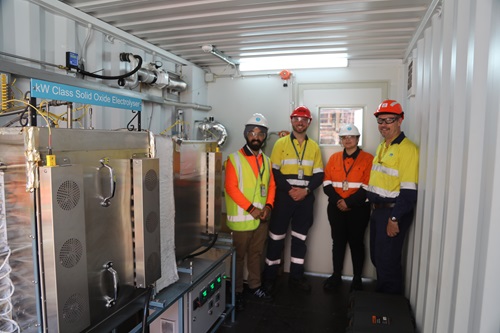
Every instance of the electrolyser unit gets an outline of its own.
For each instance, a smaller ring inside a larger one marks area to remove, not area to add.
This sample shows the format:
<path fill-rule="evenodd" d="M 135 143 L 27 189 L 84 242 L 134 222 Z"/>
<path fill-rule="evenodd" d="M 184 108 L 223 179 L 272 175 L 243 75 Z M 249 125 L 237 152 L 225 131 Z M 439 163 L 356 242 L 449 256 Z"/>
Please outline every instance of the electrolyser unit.
<path fill-rule="evenodd" d="M 146 132 L 126 132 L 95 130 L 26 127 L 21 130 L 14 128 L 0 128 L 0 170 L 3 175 L 2 185 L 5 204 L 4 214 L 7 230 L 8 247 L 12 251 L 8 262 L 12 270 L 9 277 L 15 290 L 9 301 L 13 304 L 12 318 L 23 332 L 108 332 L 127 323 L 136 324 L 135 313 L 140 313 L 147 302 L 150 288 L 161 276 L 159 185 L 159 160 L 150 156 L 153 136 Z M 51 156 L 55 158 L 55 163 L 45 167 L 48 142 L 52 142 Z"/>

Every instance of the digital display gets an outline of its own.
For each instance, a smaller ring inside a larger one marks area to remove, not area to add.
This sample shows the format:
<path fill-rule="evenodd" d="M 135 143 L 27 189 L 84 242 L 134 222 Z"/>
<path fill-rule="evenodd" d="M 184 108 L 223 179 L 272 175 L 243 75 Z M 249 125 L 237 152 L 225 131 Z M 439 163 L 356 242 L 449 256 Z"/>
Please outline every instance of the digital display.
<path fill-rule="evenodd" d="M 78 69 L 78 54 L 73 52 L 66 52 L 66 67 L 72 69 Z"/>

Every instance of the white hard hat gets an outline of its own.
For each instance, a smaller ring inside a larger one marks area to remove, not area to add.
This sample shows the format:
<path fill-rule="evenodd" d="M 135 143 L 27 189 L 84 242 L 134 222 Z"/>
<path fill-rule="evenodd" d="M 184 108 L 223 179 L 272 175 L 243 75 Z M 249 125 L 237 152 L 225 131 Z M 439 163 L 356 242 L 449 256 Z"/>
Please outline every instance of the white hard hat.
<path fill-rule="evenodd" d="M 267 129 L 269 128 L 267 119 L 261 114 L 259 113 L 254 113 L 251 118 L 247 121 L 246 126 L 250 125 L 261 126 L 266 128 Z"/>
<path fill-rule="evenodd" d="M 339 132 L 339 136 L 348 136 L 346 135 L 360 136 L 360 133 L 357 127 L 352 124 L 347 124 L 343 125 Z"/>

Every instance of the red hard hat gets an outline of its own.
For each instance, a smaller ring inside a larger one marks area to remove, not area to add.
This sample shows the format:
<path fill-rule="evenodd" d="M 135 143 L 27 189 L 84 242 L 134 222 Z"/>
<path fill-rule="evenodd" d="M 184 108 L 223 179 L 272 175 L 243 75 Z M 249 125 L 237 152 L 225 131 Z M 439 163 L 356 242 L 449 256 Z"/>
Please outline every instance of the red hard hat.
<path fill-rule="evenodd" d="M 295 117 L 305 117 L 309 119 L 312 119 L 311 113 L 309 109 L 307 107 L 303 106 L 298 106 L 300 107 L 295 108 L 291 115 L 290 114 L 290 118 Z"/>
<path fill-rule="evenodd" d="M 384 100 L 379 106 L 377 110 L 374 114 L 375 118 L 382 114 L 395 114 L 401 116 L 404 120 L 404 114 L 403 110 L 401 106 L 397 101 L 393 100 Z"/>

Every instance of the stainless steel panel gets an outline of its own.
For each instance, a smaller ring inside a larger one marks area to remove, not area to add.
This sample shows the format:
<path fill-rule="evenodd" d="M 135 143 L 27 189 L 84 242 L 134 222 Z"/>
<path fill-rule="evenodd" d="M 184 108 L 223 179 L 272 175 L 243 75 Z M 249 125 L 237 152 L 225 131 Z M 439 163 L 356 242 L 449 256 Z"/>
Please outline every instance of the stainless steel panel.
<path fill-rule="evenodd" d="M 206 232 L 206 153 L 207 147 L 206 143 L 199 141 L 184 141 L 180 144 L 176 144 L 174 151 L 174 185 L 175 207 L 176 214 L 175 219 L 175 227 L 176 257 L 179 260 L 185 257 L 202 245 L 202 233 Z"/>
<path fill-rule="evenodd" d="M 215 233 L 221 230 L 222 208 L 222 153 L 218 152 L 209 152 L 207 155 L 208 170 L 207 171 L 207 206 L 208 212 L 207 231 L 210 233 Z"/>
<path fill-rule="evenodd" d="M 134 207 L 133 212 L 135 243 L 136 279 L 136 286 L 145 288 L 161 277 L 160 232 L 159 181 L 159 159 L 132 159 L 133 179 L 133 195 Z"/>
<path fill-rule="evenodd" d="M 79 332 L 90 325 L 87 270 L 87 253 L 85 227 L 83 173 L 80 165 L 59 167 L 40 167 L 40 192 L 43 256 L 43 266 L 45 294 L 45 302 L 47 310 L 47 327 L 49 331 L 60 332 Z"/>

